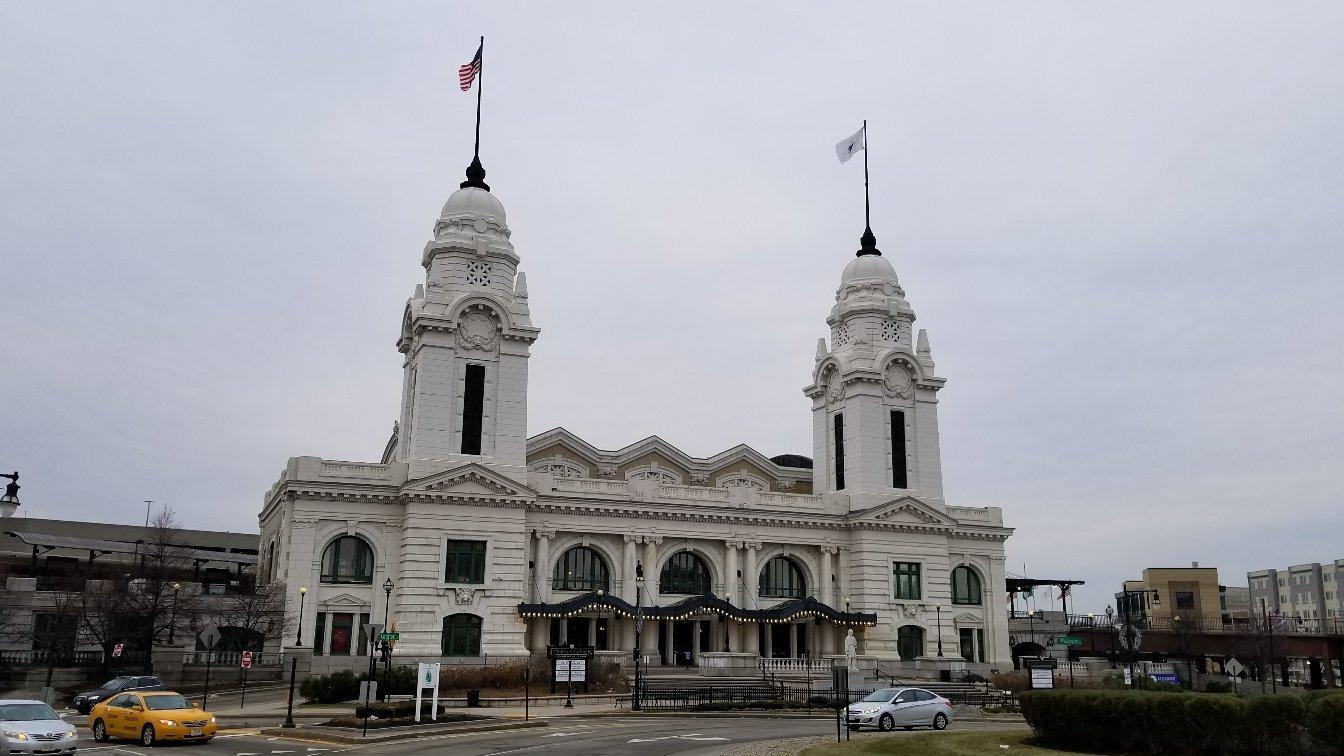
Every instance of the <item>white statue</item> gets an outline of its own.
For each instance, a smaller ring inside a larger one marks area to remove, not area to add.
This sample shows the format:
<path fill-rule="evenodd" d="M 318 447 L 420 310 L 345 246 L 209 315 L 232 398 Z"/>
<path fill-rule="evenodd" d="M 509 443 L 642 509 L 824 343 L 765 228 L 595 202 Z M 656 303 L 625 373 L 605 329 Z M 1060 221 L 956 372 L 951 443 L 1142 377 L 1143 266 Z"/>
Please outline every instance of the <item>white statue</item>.
<path fill-rule="evenodd" d="M 856 659 L 858 652 L 858 641 L 854 634 L 853 628 L 850 628 L 844 641 L 844 652 L 848 668 L 853 670 L 857 670 Z"/>

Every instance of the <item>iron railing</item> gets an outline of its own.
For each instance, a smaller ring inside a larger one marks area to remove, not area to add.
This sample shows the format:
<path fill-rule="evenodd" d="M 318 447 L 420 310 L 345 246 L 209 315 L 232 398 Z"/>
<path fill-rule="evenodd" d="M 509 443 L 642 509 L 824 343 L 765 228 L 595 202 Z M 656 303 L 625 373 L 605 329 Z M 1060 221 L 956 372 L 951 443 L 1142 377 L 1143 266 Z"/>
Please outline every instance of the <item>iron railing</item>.
<path fill-rule="evenodd" d="M 219 667 L 228 666 L 237 667 L 241 665 L 242 651 L 189 651 L 184 654 L 184 666 L 205 666 L 208 658 L 210 665 Z M 279 654 L 254 651 L 251 657 L 251 667 L 257 667 L 280 664 Z"/>
<path fill-rule="evenodd" d="M 817 690 L 815 686 L 799 683 L 774 683 L 776 684 L 746 685 L 664 686 L 643 686 L 640 695 L 640 703 L 647 710 L 693 710 L 771 708 L 803 708 L 832 709 L 855 702 L 870 694 L 871 690 L 851 690 L 847 696 L 828 690 Z"/>

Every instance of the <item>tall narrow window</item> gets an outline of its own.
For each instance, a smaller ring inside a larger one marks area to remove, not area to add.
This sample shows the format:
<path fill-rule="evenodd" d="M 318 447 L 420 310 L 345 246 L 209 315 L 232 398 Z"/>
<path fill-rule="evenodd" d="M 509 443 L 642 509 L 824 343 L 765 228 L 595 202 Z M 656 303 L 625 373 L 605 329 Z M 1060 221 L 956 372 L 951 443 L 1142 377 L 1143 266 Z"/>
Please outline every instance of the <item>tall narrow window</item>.
<path fill-rule="evenodd" d="M 481 447 L 485 369 L 483 365 L 469 364 L 466 367 L 463 405 L 461 454 L 481 455 Z"/>
<path fill-rule="evenodd" d="M 892 410 L 890 414 L 890 423 L 892 459 L 893 487 L 903 489 L 908 488 L 905 423 L 904 412 L 899 410 Z"/>
<path fill-rule="evenodd" d="M 843 438 L 844 430 L 843 415 L 838 413 L 834 416 L 834 464 L 835 490 L 841 490 L 845 489 L 844 470 L 844 442 Z"/>

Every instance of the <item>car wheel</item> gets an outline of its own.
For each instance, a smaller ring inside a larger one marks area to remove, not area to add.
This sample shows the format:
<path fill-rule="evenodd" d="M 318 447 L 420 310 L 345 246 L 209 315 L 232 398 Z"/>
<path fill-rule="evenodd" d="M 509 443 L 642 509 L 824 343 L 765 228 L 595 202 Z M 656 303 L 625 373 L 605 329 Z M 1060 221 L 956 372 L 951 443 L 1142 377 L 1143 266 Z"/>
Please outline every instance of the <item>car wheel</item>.
<path fill-rule="evenodd" d="M 140 736 L 140 741 L 144 746 L 149 747 L 154 746 L 156 739 L 156 734 L 153 726 L 147 723 L 142 730 Z"/>
<path fill-rule="evenodd" d="M 948 725 L 948 719 L 945 714 L 941 713 L 936 714 L 933 721 L 933 729 L 938 730 L 945 730 Z"/>
<path fill-rule="evenodd" d="M 101 718 L 94 721 L 93 728 L 92 728 L 94 740 L 98 742 L 105 742 L 108 740 L 108 736 L 105 725 L 105 724 Z"/>
<path fill-rule="evenodd" d="M 883 713 L 879 719 L 878 724 L 879 731 L 891 731 L 895 726 L 893 717 L 889 714 Z"/>

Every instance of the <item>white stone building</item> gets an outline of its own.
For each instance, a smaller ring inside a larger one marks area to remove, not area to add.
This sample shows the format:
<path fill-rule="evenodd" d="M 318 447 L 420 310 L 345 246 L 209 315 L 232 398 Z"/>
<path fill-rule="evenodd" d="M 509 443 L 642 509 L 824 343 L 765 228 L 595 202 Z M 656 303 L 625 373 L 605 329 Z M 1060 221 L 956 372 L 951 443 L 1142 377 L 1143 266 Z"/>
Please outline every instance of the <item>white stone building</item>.
<path fill-rule="evenodd" d="M 757 657 L 814 657 L 842 653 L 845 630 L 855 628 L 864 655 L 912 676 L 973 664 L 1010 665 L 1004 586 L 1004 528 L 1000 509 L 949 506 L 943 499 L 936 404 L 941 387 L 924 330 L 911 335 L 915 317 L 893 270 L 867 231 L 863 249 L 845 266 L 827 322 L 831 339 L 820 339 L 805 396 L 812 401 L 815 461 L 791 454 L 771 459 L 744 445 L 697 459 L 654 436 L 616 451 L 600 450 L 561 428 L 526 438 L 529 348 L 541 332 L 531 321 L 526 284 L 500 202 L 489 192 L 480 175 L 450 197 L 421 256 L 427 280 L 405 304 L 397 346 L 405 359 L 402 415 L 379 463 L 292 457 L 260 511 L 261 579 L 284 579 L 297 606 L 303 589 L 302 633 L 318 655 L 360 655 L 360 624 L 387 616 L 401 636 L 395 653 L 428 656 L 524 656 L 552 643 L 576 643 L 632 657 L 637 602 L 646 616 L 640 646 L 653 663 L 754 666 Z"/>

